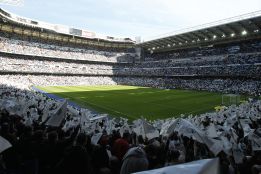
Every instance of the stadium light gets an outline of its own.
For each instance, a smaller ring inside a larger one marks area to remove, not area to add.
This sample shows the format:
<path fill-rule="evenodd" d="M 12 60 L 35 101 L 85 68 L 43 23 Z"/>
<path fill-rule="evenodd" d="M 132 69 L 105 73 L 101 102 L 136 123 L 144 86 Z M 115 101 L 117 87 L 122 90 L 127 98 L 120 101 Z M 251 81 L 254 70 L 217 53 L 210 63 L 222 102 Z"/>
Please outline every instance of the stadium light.
<path fill-rule="evenodd" d="M 215 35 L 213 35 L 213 39 L 216 39 L 217 36 Z"/>
<path fill-rule="evenodd" d="M 247 33 L 246 29 L 245 31 L 244 29 L 241 33 L 242 35 L 246 35 Z"/>
<path fill-rule="evenodd" d="M 234 37 L 235 35 L 235 33 L 231 33 L 231 37 Z"/>

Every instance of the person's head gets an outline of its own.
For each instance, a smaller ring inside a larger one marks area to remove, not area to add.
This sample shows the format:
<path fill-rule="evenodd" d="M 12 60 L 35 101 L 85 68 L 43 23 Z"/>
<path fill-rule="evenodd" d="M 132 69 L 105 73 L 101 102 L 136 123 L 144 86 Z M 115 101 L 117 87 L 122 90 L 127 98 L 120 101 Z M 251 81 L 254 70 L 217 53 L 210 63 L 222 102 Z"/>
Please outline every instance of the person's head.
<path fill-rule="evenodd" d="M 174 140 L 178 140 L 178 132 L 174 132 L 173 137 Z"/>
<path fill-rule="evenodd" d="M 259 149 L 258 151 L 254 151 L 253 159 L 254 159 L 257 164 L 261 164 L 261 152 Z"/>
<path fill-rule="evenodd" d="M 169 135 L 169 139 L 172 140 L 176 140 L 177 138 L 177 132 L 173 132 Z"/>
<path fill-rule="evenodd" d="M 109 137 L 106 135 L 102 135 L 99 141 L 99 144 L 103 146 L 106 146 L 108 143 Z"/>
<path fill-rule="evenodd" d="M 36 141 L 42 141 L 44 138 L 44 134 L 42 130 L 38 130 L 34 132 L 33 139 Z"/>
<path fill-rule="evenodd" d="M 154 161 L 155 163 L 155 159 L 157 159 L 158 155 L 157 157 L 158 153 L 156 152 L 158 152 L 156 148 L 153 144 L 147 144 L 149 145 L 145 146 L 144 151 L 145 149 L 146 155 L 149 161 Z"/>
<path fill-rule="evenodd" d="M 52 143 L 53 143 L 57 142 L 58 138 L 58 135 L 56 131 L 51 131 L 53 132 L 49 132 L 48 135 L 48 141 Z"/>
<path fill-rule="evenodd" d="M 87 143 L 86 144 L 87 146 L 91 145 L 91 136 L 90 135 L 86 135 L 87 139 Z"/>
<path fill-rule="evenodd" d="M 84 146 L 87 144 L 87 137 L 84 133 L 80 133 L 77 137 L 76 142 L 77 145 Z"/>
<path fill-rule="evenodd" d="M 138 144 L 144 144 L 144 140 L 141 134 L 140 136 L 139 134 L 138 139 Z"/>
<path fill-rule="evenodd" d="M 57 130 L 58 134 L 58 138 L 59 140 L 63 140 L 64 139 L 66 135 L 64 131 L 61 129 L 59 129 Z"/>
<path fill-rule="evenodd" d="M 8 123 L 6 122 L 2 124 L 1 127 L 1 133 L 3 134 L 11 132 L 10 131 L 10 127 Z"/>
<path fill-rule="evenodd" d="M 33 130 L 31 126 L 25 126 L 23 130 L 24 130 L 24 135 L 32 135 Z"/>
<path fill-rule="evenodd" d="M 129 142 L 130 142 L 131 137 L 129 132 L 124 132 L 123 135 L 123 139 L 124 139 Z"/>

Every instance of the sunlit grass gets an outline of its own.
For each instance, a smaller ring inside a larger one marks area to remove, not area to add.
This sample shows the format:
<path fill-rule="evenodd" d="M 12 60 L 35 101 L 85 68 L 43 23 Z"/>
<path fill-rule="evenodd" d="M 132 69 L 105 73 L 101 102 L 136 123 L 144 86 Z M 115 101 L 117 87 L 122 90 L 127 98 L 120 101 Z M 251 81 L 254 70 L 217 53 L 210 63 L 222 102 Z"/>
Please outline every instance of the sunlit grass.
<path fill-rule="evenodd" d="M 37 88 L 64 98 L 76 103 L 81 106 L 91 108 L 101 113 L 107 113 L 112 116 L 117 117 L 126 117 L 132 120 L 142 116 L 151 120 L 172 117 L 176 117 L 182 114 L 198 114 L 210 111 L 214 111 L 214 107 L 221 104 L 221 98 L 222 94 L 202 91 L 182 90 L 169 90 L 131 86 L 122 86 L 59 86 L 37 87 Z"/>

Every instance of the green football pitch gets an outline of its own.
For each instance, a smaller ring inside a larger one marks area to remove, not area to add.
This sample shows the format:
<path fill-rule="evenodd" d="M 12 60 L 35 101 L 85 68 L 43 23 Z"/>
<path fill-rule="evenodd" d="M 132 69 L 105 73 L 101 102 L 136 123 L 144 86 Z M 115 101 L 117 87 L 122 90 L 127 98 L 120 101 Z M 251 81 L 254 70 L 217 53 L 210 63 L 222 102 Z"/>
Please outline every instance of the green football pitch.
<path fill-rule="evenodd" d="M 218 93 L 208 92 L 203 91 L 181 90 L 174 89 L 170 90 L 143 87 L 129 86 L 119 86 L 59 86 L 37 87 L 39 89 L 66 99 L 84 107 L 90 108 L 100 113 L 107 113 L 112 116 L 117 117 L 125 117 L 132 120 L 142 117 L 152 120 L 173 117 L 177 117 L 181 114 L 198 114 L 210 111 L 214 111 L 214 107 L 221 104 L 222 94 Z"/>

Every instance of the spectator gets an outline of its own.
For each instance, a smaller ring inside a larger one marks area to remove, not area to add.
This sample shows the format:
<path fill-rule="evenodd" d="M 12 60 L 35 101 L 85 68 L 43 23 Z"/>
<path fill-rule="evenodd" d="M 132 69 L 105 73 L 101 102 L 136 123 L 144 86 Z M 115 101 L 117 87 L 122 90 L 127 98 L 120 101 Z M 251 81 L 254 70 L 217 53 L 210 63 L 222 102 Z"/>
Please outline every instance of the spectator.
<path fill-rule="evenodd" d="M 123 163 L 121 169 L 120 174 L 131 174 L 131 173 L 143 171 L 148 169 L 148 167 L 149 163 L 147 158 L 146 155 L 145 151 L 140 147 L 134 147 L 130 149 L 129 149 L 127 153 L 124 155 L 123 159 Z"/>

